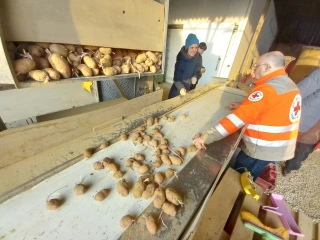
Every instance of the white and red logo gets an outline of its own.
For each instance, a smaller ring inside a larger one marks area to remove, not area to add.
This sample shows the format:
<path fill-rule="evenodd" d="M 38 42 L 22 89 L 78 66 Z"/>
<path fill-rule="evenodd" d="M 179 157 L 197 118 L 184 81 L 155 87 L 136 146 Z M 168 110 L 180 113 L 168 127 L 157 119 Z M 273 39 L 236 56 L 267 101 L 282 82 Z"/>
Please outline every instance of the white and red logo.
<path fill-rule="evenodd" d="M 263 97 L 263 92 L 259 91 L 256 91 L 252 93 L 248 98 L 250 101 L 254 101 L 255 102 L 261 100 Z"/>
<path fill-rule="evenodd" d="M 289 118 L 291 122 L 294 122 L 300 119 L 301 115 L 301 103 L 302 103 L 300 94 L 297 94 L 295 97 L 290 109 Z"/>

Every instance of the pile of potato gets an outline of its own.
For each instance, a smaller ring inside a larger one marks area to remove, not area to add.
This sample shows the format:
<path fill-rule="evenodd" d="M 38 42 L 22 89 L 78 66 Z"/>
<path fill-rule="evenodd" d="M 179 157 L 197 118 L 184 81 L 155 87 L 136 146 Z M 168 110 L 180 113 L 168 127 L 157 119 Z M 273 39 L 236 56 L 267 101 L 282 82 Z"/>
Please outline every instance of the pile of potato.
<path fill-rule="evenodd" d="M 175 217 L 179 209 L 183 203 L 183 197 L 175 189 L 169 188 L 165 188 L 161 186 L 165 180 L 177 176 L 177 171 L 172 166 L 177 167 L 183 165 L 183 159 L 187 152 L 195 151 L 191 144 L 188 148 L 178 147 L 174 152 L 170 147 L 169 142 L 161 132 L 162 126 L 159 121 L 169 123 L 176 120 L 173 116 L 164 116 L 160 119 L 151 117 L 147 119 L 144 125 L 137 128 L 129 134 L 125 133 L 120 135 L 119 140 L 124 141 L 131 141 L 135 145 L 140 144 L 145 146 L 153 151 L 154 160 L 151 164 L 147 164 L 145 155 L 141 153 L 136 153 L 125 161 L 125 166 L 137 174 L 141 175 L 136 182 L 129 183 L 123 176 L 127 173 L 121 170 L 119 166 L 114 159 L 106 157 L 101 161 L 93 162 L 92 167 L 96 171 L 105 170 L 115 178 L 119 179 L 116 184 L 116 190 L 120 197 L 127 197 L 131 193 L 135 199 L 143 198 L 148 199 L 153 198 L 153 204 L 155 208 L 161 210 L 160 218 L 162 222 L 161 214 L 164 213 L 171 217 Z M 157 219 L 150 215 L 145 217 L 146 221 L 146 227 L 151 234 L 156 234 L 159 227 Z M 100 202 L 107 198 L 112 189 L 100 189 L 93 198 Z M 129 227 L 136 219 L 130 215 L 125 215 L 120 222 L 120 226 L 124 228 Z M 59 199 L 53 198 L 47 201 L 47 208 L 50 210 L 56 210 L 60 205 Z M 83 195 L 86 191 L 86 186 L 80 182 L 74 188 L 75 195 Z M 85 150 L 84 155 L 86 159 L 90 158 L 94 152 L 92 148 Z M 169 166 L 164 172 L 156 171 L 162 164 Z M 109 142 L 103 142 L 98 149 L 104 149 L 109 146 Z M 187 115 L 181 115 L 179 119 L 185 119 Z"/>
<path fill-rule="evenodd" d="M 162 54 L 158 52 L 122 49 L 112 49 L 108 47 L 88 46 L 84 46 L 68 44 L 44 43 L 18 42 L 20 43 L 6 42 L 9 55 L 13 63 L 14 70 L 19 81 L 23 81 L 29 78 L 38 81 L 47 82 L 51 80 L 57 80 L 83 76 L 88 77 L 96 76 L 100 75 L 113 76 L 120 74 L 139 73 L 150 72 L 155 73 L 161 69 L 162 61 Z"/>

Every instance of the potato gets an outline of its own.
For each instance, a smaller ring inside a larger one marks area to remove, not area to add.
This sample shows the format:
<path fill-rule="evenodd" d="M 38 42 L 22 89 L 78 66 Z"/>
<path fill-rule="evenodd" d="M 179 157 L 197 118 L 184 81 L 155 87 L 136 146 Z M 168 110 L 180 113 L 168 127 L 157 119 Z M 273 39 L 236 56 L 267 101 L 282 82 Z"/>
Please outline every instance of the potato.
<path fill-rule="evenodd" d="M 157 71 L 158 71 L 162 68 L 160 66 L 156 65 L 155 64 L 156 70 Z"/>
<path fill-rule="evenodd" d="M 157 56 L 152 52 L 151 51 L 147 51 L 146 54 L 148 57 L 149 58 L 155 63 L 157 63 L 159 60 Z"/>
<path fill-rule="evenodd" d="M 162 162 L 167 165 L 171 165 L 172 164 L 171 161 L 168 156 L 164 155 L 162 155 L 161 158 Z"/>
<path fill-rule="evenodd" d="M 125 163 L 126 167 L 132 167 L 134 159 L 132 158 L 128 158 L 130 159 L 127 159 Z"/>
<path fill-rule="evenodd" d="M 157 172 L 154 177 L 155 178 L 155 182 L 159 184 L 159 185 L 164 181 L 164 177 L 162 173 L 161 172 Z"/>
<path fill-rule="evenodd" d="M 175 155 L 176 155 L 180 157 L 181 157 L 181 155 L 180 151 L 176 150 L 174 151 Z"/>
<path fill-rule="evenodd" d="M 100 162 L 94 162 L 93 165 L 93 169 L 96 170 L 100 170 L 104 168 L 103 164 Z"/>
<path fill-rule="evenodd" d="M 143 138 L 141 137 L 140 136 L 137 140 L 137 142 L 141 144 L 143 142 Z"/>
<path fill-rule="evenodd" d="M 167 149 L 168 147 L 168 145 L 164 143 L 161 143 L 158 147 L 158 149 L 163 150 L 163 149 Z M 161 142 L 162 142 L 162 141 L 161 140 Z"/>
<path fill-rule="evenodd" d="M 100 149 L 104 149 L 108 147 L 109 145 L 109 143 L 107 142 L 105 142 L 100 145 Z"/>
<path fill-rule="evenodd" d="M 120 69 L 122 68 L 116 65 L 111 66 L 117 71 L 117 74 L 120 74 L 122 70 Z"/>
<path fill-rule="evenodd" d="M 135 220 L 134 219 L 131 215 L 127 215 L 123 217 L 122 217 L 120 221 L 120 227 L 122 228 L 126 228 L 132 225 L 132 224 Z"/>
<path fill-rule="evenodd" d="M 151 59 L 147 59 L 144 63 L 149 67 L 153 66 L 154 63 L 153 62 Z M 151 70 L 151 69 L 150 68 L 150 70 Z"/>
<path fill-rule="evenodd" d="M 17 74 L 16 76 L 17 80 L 21 82 L 21 81 L 25 81 L 27 79 L 28 75 L 26 74 Z"/>
<path fill-rule="evenodd" d="M 98 76 L 100 71 L 99 68 L 92 68 L 91 71 L 92 69 L 93 76 Z"/>
<path fill-rule="evenodd" d="M 170 202 L 177 206 L 178 206 L 182 203 L 182 199 L 181 195 L 177 193 L 174 189 L 171 188 L 167 188 L 165 192 L 166 194 L 166 199 Z"/>
<path fill-rule="evenodd" d="M 80 56 L 75 55 L 75 54 L 70 52 L 68 55 L 69 60 L 73 62 L 80 62 L 81 60 Z"/>
<path fill-rule="evenodd" d="M 152 137 L 148 135 L 145 135 L 143 139 L 148 142 L 150 142 L 152 139 Z"/>
<path fill-rule="evenodd" d="M 122 58 L 124 56 L 122 50 L 120 49 L 113 49 L 114 54 L 114 58 Z"/>
<path fill-rule="evenodd" d="M 145 160 L 145 156 L 141 154 L 136 153 L 134 156 L 135 160 L 140 161 L 144 161 Z"/>
<path fill-rule="evenodd" d="M 124 197 L 128 196 L 129 192 L 129 184 L 125 181 L 127 180 L 123 179 L 119 181 L 118 181 L 116 185 L 117 191 L 120 196 Z"/>
<path fill-rule="evenodd" d="M 117 171 L 113 174 L 114 179 L 115 178 L 121 178 L 124 174 L 125 173 L 119 170 Z"/>
<path fill-rule="evenodd" d="M 34 44 L 33 45 L 29 45 L 28 48 L 28 52 L 29 52 L 31 56 L 40 57 L 44 56 L 45 52 L 44 48 L 41 47 L 41 46 Z"/>
<path fill-rule="evenodd" d="M 113 159 L 109 158 L 110 157 L 105 157 L 102 162 L 103 166 L 106 167 L 107 167 L 107 165 L 113 162 Z"/>
<path fill-rule="evenodd" d="M 143 61 L 142 63 L 139 64 L 144 68 L 144 72 L 146 72 L 150 69 L 149 68 Z"/>
<path fill-rule="evenodd" d="M 121 74 L 128 74 L 130 71 L 130 67 L 128 65 L 124 64 L 121 66 Z"/>
<path fill-rule="evenodd" d="M 141 137 L 147 136 L 146 135 L 146 133 L 144 132 L 140 132 Z"/>
<path fill-rule="evenodd" d="M 157 70 L 156 66 L 152 65 L 151 67 L 150 65 L 150 72 L 155 73 L 157 72 Z"/>
<path fill-rule="evenodd" d="M 134 141 L 138 141 L 136 140 L 140 137 L 140 133 L 139 132 L 135 132 L 132 136 L 132 140 Z"/>
<path fill-rule="evenodd" d="M 157 132 L 156 134 L 155 132 L 155 136 L 158 138 L 163 138 L 164 136 L 161 132 Z"/>
<path fill-rule="evenodd" d="M 81 64 L 76 68 L 81 72 L 83 76 L 88 77 L 94 76 L 93 75 L 92 69 L 85 64 Z"/>
<path fill-rule="evenodd" d="M 139 64 L 137 63 L 135 63 L 133 64 L 134 70 L 133 72 L 137 72 L 142 73 L 144 72 L 144 68 Z"/>
<path fill-rule="evenodd" d="M 107 76 L 113 76 L 117 74 L 117 70 L 115 68 L 111 67 L 105 67 L 107 68 L 103 68 L 103 73 Z"/>
<path fill-rule="evenodd" d="M 74 45 L 70 44 L 64 44 L 62 45 L 70 51 L 74 52 L 76 49 Z"/>
<path fill-rule="evenodd" d="M 164 212 L 165 213 L 168 215 L 173 216 L 173 217 L 176 216 L 177 212 L 177 208 L 174 204 L 167 202 L 165 202 L 162 207 L 162 209 Z"/>
<path fill-rule="evenodd" d="M 16 73 L 27 74 L 31 71 L 35 69 L 36 67 L 36 62 L 28 58 L 22 58 L 24 59 L 19 59 L 15 61 L 14 62 L 14 70 Z"/>
<path fill-rule="evenodd" d="M 147 60 L 147 56 L 144 52 L 143 54 L 139 54 L 136 58 L 136 63 L 141 63 L 146 61 Z"/>
<path fill-rule="evenodd" d="M 141 197 L 144 190 L 145 190 L 145 186 L 146 187 L 144 182 L 140 181 L 136 182 L 138 183 L 135 183 L 133 190 L 133 197 L 136 199 Z"/>
<path fill-rule="evenodd" d="M 29 72 L 29 76 L 33 79 L 37 81 L 49 81 L 50 79 L 46 71 L 40 70 L 34 70 Z"/>
<path fill-rule="evenodd" d="M 180 166 L 183 162 L 184 161 L 180 158 L 176 156 L 169 156 L 169 160 L 170 159 L 172 164 L 178 166 Z"/>
<path fill-rule="evenodd" d="M 134 58 L 134 63 L 137 56 L 137 53 L 133 51 L 128 51 L 128 56 L 130 56 L 133 60 Z"/>
<path fill-rule="evenodd" d="M 157 62 L 157 66 L 161 66 L 162 65 L 162 61 L 160 60 Z"/>
<path fill-rule="evenodd" d="M 132 166 L 136 168 L 139 168 L 142 164 L 141 163 L 137 161 L 133 161 Z"/>
<path fill-rule="evenodd" d="M 74 188 L 74 191 L 75 195 L 80 196 L 78 195 L 83 195 L 86 191 L 86 186 L 83 184 L 76 184 Z"/>
<path fill-rule="evenodd" d="M 166 169 L 165 174 L 166 178 L 168 179 L 174 176 L 175 171 L 171 168 L 167 168 L 169 169 Z"/>
<path fill-rule="evenodd" d="M 181 119 L 185 119 L 186 117 L 185 113 L 184 115 L 183 113 L 180 117 Z"/>
<path fill-rule="evenodd" d="M 104 57 L 99 60 L 101 66 L 105 68 L 110 67 L 112 67 L 113 63 L 112 65 L 112 59 L 110 55 L 105 55 Z"/>
<path fill-rule="evenodd" d="M 146 127 L 144 126 L 139 126 L 141 127 L 137 128 L 137 131 L 145 131 L 146 129 Z"/>
<path fill-rule="evenodd" d="M 16 48 L 16 52 L 23 54 L 28 50 L 28 46 L 31 44 L 27 42 L 18 42 L 19 44 Z"/>
<path fill-rule="evenodd" d="M 96 51 L 93 56 L 94 58 L 99 60 L 104 57 L 104 53 L 103 55 L 100 51 Z"/>
<path fill-rule="evenodd" d="M 89 56 L 84 56 L 83 58 L 83 62 L 90 68 L 97 68 L 97 65 L 95 61 Z"/>
<path fill-rule="evenodd" d="M 101 190 L 96 194 L 94 198 L 95 200 L 100 202 L 104 200 L 109 194 L 110 190 L 108 189 L 103 189 Z"/>
<path fill-rule="evenodd" d="M 150 132 L 150 134 L 154 135 L 158 132 L 160 131 L 157 129 L 152 129 Z"/>
<path fill-rule="evenodd" d="M 147 173 L 149 171 L 149 167 L 146 165 L 141 165 L 138 169 L 138 173 L 142 175 L 143 174 Z"/>
<path fill-rule="evenodd" d="M 91 157 L 93 153 L 93 149 L 91 148 L 87 148 L 89 149 L 86 149 L 83 155 L 85 158 L 90 158 Z"/>
<path fill-rule="evenodd" d="M 150 145 L 152 145 L 155 149 L 158 145 L 158 144 L 157 140 L 153 139 L 152 141 L 151 139 Z"/>
<path fill-rule="evenodd" d="M 154 153 L 153 155 L 159 157 L 160 157 L 161 153 L 161 150 L 159 149 L 157 149 Z"/>
<path fill-rule="evenodd" d="M 179 147 L 178 150 L 183 158 L 183 155 L 184 157 L 186 153 L 186 149 L 182 147 Z"/>
<path fill-rule="evenodd" d="M 59 208 L 61 204 L 61 201 L 58 199 L 50 199 L 48 202 L 47 200 L 46 207 L 48 210 L 55 210 Z"/>
<path fill-rule="evenodd" d="M 111 55 L 112 53 L 112 49 L 107 47 L 101 47 L 99 48 L 99 52 L 100 52 L 105 55 Z"/>
<path fill-rule="evenodd" d="M 95 51 L 99 49 L 100 48 L 96 46 L 92 46 L 86 45 L 82 47 L 84 48 L 84 49 L 92 51 Z"/>
<path fill-rule="evenodd" d="M 119 170 L 117 165 L 114 163 L 108 163 L 108 165 L 107 163 L 105 167 L 112 173 L 115 173 Z"/>
<path fill-rule="evenodd" d="M 56 53 L 53 53 L 49 55 L 48 59 L 52 67 L 56 70 L 61 74 L 63 78 L 70 78 L 71 76 L 71 70 L 68 61 L 60 55 Z"/>
<path fill-rule="evenodd" d="M 157 130 L 161 130 L 162 126 L 160 125 L 156 125 L 155 128 Z"/>
<path fill-rule="evenodd" d="M 14 43 L 9 41 L 7 41 L 6 44 L 7 50 L 10 52 L 15 52 L 16 51 L 16 47 Z"/>
<path fill-rule="evenodd" d="M 195 145 L 191 145 L 187 147 L 187 152 L 194 152 L 198 150 L 198 149 Z"/>
<path fill-rule="evenodd" d="M 33 57 L 33 59 L 36 64 L 36 68 L 40 70 L 44 69 L 45 68 L 50 68 L 51 66 L 48 60 L 44 58 L 40 57 Z"/>
<path fill-rule="evenodd" d="M 171 151 L 167 149 L 163 149 L 162 152 L 163 155 L 167 155 L 171 153 Z"/>
<path fill-rule="evenodd" d="M 162 164 L 162 161 L 155 161 L 153 164 L 153 165 L 155 168 L 159 168 Z"/>
<path fill-rule="evenodd" d="M 44 68 L 43 70 L 48 74 L 50 79 L 53 80 L 60 80 L 61 77 L 59 72 L 56 70 L 52 68 Z"/>
<path fill-rule="evenodd" d="M 115 65 L 119 67 L 121 67 L 122 63 L 123 62 L 119 59 L 115 59 L 114 61 L 113 59 L 113 65 Z"/>
<path fill-rule="evenodd" d="M 196 133 L 193 139 L 199 138 L 203 135 L 201 133 L 197 133 L 197 135 Z"/>
<path fill-rule="evenodd" d="M 125 133 L 124 133 L 120 135 L 120 139 L 124 141 L 128 139 L 128 135 Z"/>
<path fill-rule="evenodd" d="M 50 44 L 51 43 L 39 42 L 35 42 L 35 44 L 45 49 L 48 48 L 49 48 Z"/>
<path fill-rule="evenodd" d="M 58 54 L 65 57 L 68 57 L 69 53 L 68 49 L 64 46 L 60 44 L 50 44 L 49 47 L 50 52 Z"/>
<path fill-rule="evenodd" d="M 167 120 L 168 118 L 165 114 L 162 118 L 163 120 Z"/>
<path fill-rule="evenodd" d="M 168 122 L 172 122 L 176 119 L 172 116 L 168 118 Z"/>
<path fill-rule="evenodd" d="M 71 66 L 75 68 L 76 70 L 77 68 L 80 64 L 80 62 L 72 62 Z M 78 70 L 77 71 L 78 73 Z"/>
<path fill-rule="evenodd" d="M 161 145 L 165 145 L 168 146 L 169 144 L 167 139 L 162 139 L 161 141 Z"/>
<path fill-rule="evenodd" d="M 150 183 L 145 187 L 147 188 L 143 191 L 142 196 L 144 199 L 148 199 L 152 197 L 154 194 L 154 192 L 157 187 L 158 186 L 154 183 Z"/>
<path fill-rule="evenodd" d="M 160 209 L 165 202 L 166 201 L 166 197 L 165 192 L 163 188 L 160 187 L 156 189 L 154 193 L 154 199 L 153 204 L 155 208 Z"/>
<path fill-rule="evenodd" d="M 148 216 L 146 219 L 146 226 L 149 232 L 153 235 L 155 235 L 158 229 L 157 223 L 155 219 L 156 218 L 151 217 L 153 216 Z"/>

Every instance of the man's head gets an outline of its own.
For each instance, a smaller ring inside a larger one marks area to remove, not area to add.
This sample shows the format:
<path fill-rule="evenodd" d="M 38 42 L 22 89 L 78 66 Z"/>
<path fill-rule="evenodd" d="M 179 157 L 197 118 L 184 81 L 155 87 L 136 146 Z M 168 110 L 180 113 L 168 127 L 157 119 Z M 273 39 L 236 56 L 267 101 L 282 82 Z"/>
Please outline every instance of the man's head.
<path fill-rule="evenodd" d="M 252 77 L 256 79 L 256 80 L 261 78 L 275 71 L 285 67 L 285 58 L 283 54 L 278 51 L 274 51 L 261 55 L 252 69 Z"/>
<path fill-rule="evenodd" d="M 202 55 L 203 52 L 207 50 L 207 46 L 206 43 L 202 42 L 199 44 L 198 52 L 200 52 L 198 53 Z"/>

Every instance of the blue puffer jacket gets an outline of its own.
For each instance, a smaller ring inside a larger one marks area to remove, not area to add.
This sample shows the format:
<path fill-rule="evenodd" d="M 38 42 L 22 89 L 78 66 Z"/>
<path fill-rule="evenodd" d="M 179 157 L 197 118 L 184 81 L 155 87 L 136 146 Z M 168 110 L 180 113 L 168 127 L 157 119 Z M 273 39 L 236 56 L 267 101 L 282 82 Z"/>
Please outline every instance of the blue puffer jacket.
<path fill-rule="evenodd" d="M 187 92 L 188 91 L 190 90 L 191 80 L 191 78 L 196 76 L 196 74 L 195 67 L 196 67 L 195 63 L 194 58 L 188 55 L 183 46 L 177 56 L 175 67 L 174 78 L 174 83 L 171 88 L 169 94 L 169 99 L 177 96 L 180 95 L 180 89 L 185 88 Z"/>
<path fill-rule="evenodd" d="M 317 123 L 320 119 L 320 69 L 318 69 L 313 72 L 307 77 L 297 84 L 302 98 L 302 108 L 300 126 L 299 132 L 306 132 Z"/>

